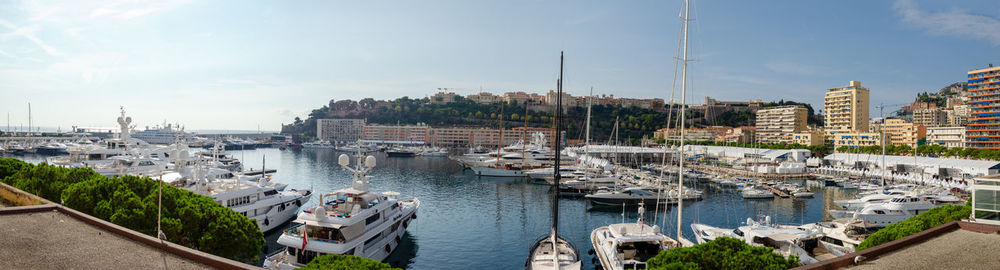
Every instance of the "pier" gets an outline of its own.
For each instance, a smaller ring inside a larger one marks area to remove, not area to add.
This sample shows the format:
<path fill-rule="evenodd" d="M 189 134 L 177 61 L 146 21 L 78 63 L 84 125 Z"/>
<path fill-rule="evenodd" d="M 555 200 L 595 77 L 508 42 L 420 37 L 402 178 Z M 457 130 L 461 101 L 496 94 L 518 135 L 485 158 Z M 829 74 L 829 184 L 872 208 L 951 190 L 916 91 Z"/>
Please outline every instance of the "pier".
<path fill-rule="evenodd" d="M 762 186 L 766 188 L 776 195 L 782 198 L 788 198 L 791 196 L 790 195 L 775 188 L 769 185 L 764 184 L 760 186 Z"/>

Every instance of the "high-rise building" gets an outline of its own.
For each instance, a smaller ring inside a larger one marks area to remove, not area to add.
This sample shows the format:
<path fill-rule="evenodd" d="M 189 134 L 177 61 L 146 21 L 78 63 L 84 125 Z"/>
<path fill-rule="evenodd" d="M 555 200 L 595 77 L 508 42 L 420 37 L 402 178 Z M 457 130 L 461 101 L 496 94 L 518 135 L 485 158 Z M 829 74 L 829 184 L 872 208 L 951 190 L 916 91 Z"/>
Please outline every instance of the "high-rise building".
<path fill-rule="evenodd" d="M 994 67 L 991 65 L 990 67 L 968 71 L 967 76 L 968 94 L 969 100 L 967 103 L 970 109 L 966 134 L 967 141 L 966 146 L 970 148 L 983 149 L 1000 149 L 1000 133 L 997 132 L 1000 128 L 1000 102 L 994 102 L 1000 98 L 1000 67 Z"/>
<path fill-rule="evenodd" d="M 840 133 L 859 133 L 868 131 L 869 111 L 869 89 L 862 87 L 860 81 L 850 81 L 848 86 L 826 90 L 824 101 L 825 124 L 824 129 L 827 132 L 828 138 L 834 138 L 834 135 Z"/>
<path fill-rule="evenodd" d="M 952 110 L 948 111 L 948 124 L 951 126 L 966 126 L 968 123 L 968 119 L 970 110 L 968 105 L 957 105 L 952 108 Z"/>
<path fill-rule="evenodd" d="M 788 106 L 783 106 L 759 109 L 756 113 L 756 134 L 757 142 L 764 143 L 792 143 L 792 133 L 806 130 L 807 126 L 807 108 L 796 105 L 790 105 Z"/>
<path fill-rule="evenodd" d="M 349 142 L 356 141 L 361 138 L 363 128 L 365 125 L 365 119 L 317 119 L 317 139 L 333 142 Z"/>

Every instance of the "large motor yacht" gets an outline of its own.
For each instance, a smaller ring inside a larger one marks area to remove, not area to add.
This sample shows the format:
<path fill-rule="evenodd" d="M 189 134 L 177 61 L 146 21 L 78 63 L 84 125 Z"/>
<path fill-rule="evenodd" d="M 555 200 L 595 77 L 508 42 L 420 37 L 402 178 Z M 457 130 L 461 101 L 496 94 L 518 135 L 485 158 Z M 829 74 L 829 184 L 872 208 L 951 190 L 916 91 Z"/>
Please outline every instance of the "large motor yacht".
<path fill-rule="evenodd" d="M 661 251 L 680 246 L 677 241 L 661 233 L 659 227 L 645 224 L 644 213 L 644 208 L 641 204 L 638 209 L 639 217 L 636 223 L 622 223 L 599 227 L 592 231 L 590 238 L 596 255 L 603 269 L 629 269 L 646 268 L 646 261 L 657 255 Z"/>
<path fill-rule="evenodd" d="M 353 181 L 351 187 L 321 195 L 321 204 L 312 209 L 299 214 L 295 221 L 298 225 L 284 231 L 277 242 L 287 248 L 267 258 L 263 266 L 270 269 L 290 269 L 302 267 L 316 257 L 327 254 L 339 254 L 360 256 L 376 260 L 384 260 L 400 245 L 402 236 L 416 215 L 420 202 L 417 198 L 399 199 L 397 192 L 385 192 L 378 194 L 371 192 L 367 174 L 375 165 L 375 159 L 372 155 L 363 159 L 360 150 L 357 154 L 357 167 L 350 168 L 350 158 L 346 155 L 341 155 L 338 162 L 341 166 L 353 172 Z"/>
<path fill-rule="evenodd" d="M 163 123 L 165 125 L 151 128 L 147 126 L 145 130 L 139 131 L 132 135 L 135 138 L 150 144 L 160 144 L 165 145 L 172 144 L 179 141 L 183 142 L 192 141 L 194 140 L 194 135 L 190 133 L 185 132 L 183 127 L 179 125 Z"/>

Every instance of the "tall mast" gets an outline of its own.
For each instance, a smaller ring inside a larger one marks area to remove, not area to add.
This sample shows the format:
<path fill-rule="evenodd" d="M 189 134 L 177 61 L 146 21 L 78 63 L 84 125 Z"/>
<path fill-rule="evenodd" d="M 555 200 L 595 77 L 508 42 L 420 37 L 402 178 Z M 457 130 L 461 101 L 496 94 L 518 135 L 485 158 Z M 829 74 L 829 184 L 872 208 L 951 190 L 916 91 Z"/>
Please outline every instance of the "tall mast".
<path fill-rule="evenodd" d="M 882 150 L 881 156 L 882 162 L 881 166 L 882 170 L 882 185 L 884 186 L 886 182 L 886 172 L 887 170 L 885 166 L 885 157 L 886 145 L 885 147 L 886 134 L 885 130 L 887 122 L 885 118 L 883 113 L 884 105 L 879 105 L 880 113 L 880 118 L 882 118 L 881 131 L 881 142 Z"/>
<path fill-rule="evenodd" d="M 499 127 L 500 127 L 498 145 L 496 161 L 496 164 L 499 165 L 500 158 L 501 156 L 503 140 L 504 139 L 503 134 L 503 115 L 504 103 L 506 102 L 501 102 L 501 112 L 499 116 L 500 123 Z"/>
<path fill-rule="evenodd" d="M 522 161 L 522 165 L 524 164 L 527 138 L 527 128 L 528 120 L 527 122 L 528 109 L 528 105 L 526 100 L 525 105 L 525 113 L 523 117 L 524 119 L 524 129 L 522 132 L 522 149 L 521 153 L 522 155 L 521 159 Z"/>
<path fill-rule="evenodd" d="M 31 110 L 31 106 L 29 101 L 28 104 L 28 126 L 29 124 L 27 136 L 30 137 L 32 132 L 32 125 Z"/>
<path fill-rule="evenodd" d="M 559 182 L 561 178 L 560 169 L 561 150 L 560 147 L 561 145 L 560 130 L 562 110 L 562 95 L 563 73 L 563 51 L 560 54 L 560 69 L 559 78 L 557 84 L 556 124 L 555 129 L 556 133 L 553 139 L 555 148 L 553 150 L 555 151 L 554 172 L 554 183 L 553 210 L 552 233 L 551 238 L 553 249 L 553 254 L 557 254 L 553 258 L 553 265 L 558 269 L 559 265 L 557 236 L 558 230 L 558 212 Z"/>
<path fill-rule="evenodd" d="M 683 70 L 682 68 L 681 95 L 680 128 L 680 146 L 679 150 L 680 156 L 678 175 L 678 183 L 677 212 L 678 216 L 677 221 L 677 240 L 682 239 L 682 211 L 683 191 L 684 169 L 684 161 L 685 157 L 683 153 L 685 142 L 685 125 L 686 119 L 685 115 L 686 107 L 686 86 L 688 59 L 688 54 L 689 0 L 685 0 L 684 16 L 682 19 L 684 26 L 684 42 L 682 62 Z"/>
<path fill-rule="evenodd" d="M 590 137 L 590 130 L 591 112 L 593 92 L 593 87 L 591 87 L 590 94 L 588 97 L 587 104 L 588 107 L 587 112 L 586 126 L 585 135 L 585 147 L 589 145 Z"/>

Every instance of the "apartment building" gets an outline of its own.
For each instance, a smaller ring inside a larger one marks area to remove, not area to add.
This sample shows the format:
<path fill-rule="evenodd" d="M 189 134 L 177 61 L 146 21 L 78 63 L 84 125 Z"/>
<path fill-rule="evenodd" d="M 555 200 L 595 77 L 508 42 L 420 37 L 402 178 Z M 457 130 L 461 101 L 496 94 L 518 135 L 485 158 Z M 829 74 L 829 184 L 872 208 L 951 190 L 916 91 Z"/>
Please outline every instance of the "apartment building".
<path fill-rule="evenodd" d="M 807 127 L 807 108 L 796 105 L 790 105 L 788 106 L 783 106 L 759 109 L 756 113 L 756 141 L 762 143 L 792 143 L 792 134 L 798 132 L 805 131 Z"/>
<path fill-rule="evenodd" d="M 1000 102 L 994 102 L 1000 99 L 1000 67 L 994 67 L 991 65 L 986 68 L 971 70 L 967 72 L 967 85 L 969 113 L 967 129 L 966 130 L 966 146 L 970 148 L 983 149 L 1000 149 L 1000 113 Z"/>
<path fill-rule="evenodd" d="M 495 147 L 498 145 L 506 146 L 524 140 L 530 141 L 531 134 L 542 132 L 545 135 L 551 148 L 553 141 L 554 130 L 547 128 L 527 128 L 521 127 L 504 130 L 501 142 L 501 132 L 497 129 L 452 127 L 454 128 L 434 128 L 430 130 L 429 138 L 427 143 L 438 146 L 469 147 L 481 146 L 486 147 Z"/>
<path fill-rule="evenodd" d="M 926 126 L 917 124 L 901 119 L 885 119 L 883 126 L 885 133 L 887 145 L 908 145 L 916 148 L 918 140 L 926 138 Z"/>
<path fill-rule="evenodd" d="M 961 126 L 957 126 L 955 127 L 927 127 L 927 144 L 934 145 L 939 145 L 951 148 L 956 147 L 965 148 L 965 139 L 966 128 Z"/>
<path fill-rule="evenodd" d="M 881 133 L 865 132 L 853 132 L 849 133 L 838 133 L 829 138 L 833 140 L 835 149 L 837 149 L 843 146 L 853 147 L 872 146 L 881 145 Z"/>
<path fill-rule="evenodd" d="M 805 131 L 793 133 L 791 136 L 792 138 L 792 143 L 810 146 L 824 145 L 826 140 L 825 136 L 825 132 L 818 130 L 814 130 L 810 131 Z"/>
<path fill-rule="evenodd" d="M 453 92 L 446 92 L 442 91 L 437 93 L 430 98 L 430 102 L 433 104 L 444 104 L 451 103 L 455 101 L 455 99 L 458 95 Z"/>
<path fill-rule="evenodd" d="M 756 127 L 752 126 L 743 126 L 726 130 L 724 133 L 717 135 L 715 141 L 718 142 L 743 143 L 749 143 L 753 141 L 755 134 Z"/>
<path fill-rule="evenodd" d="M 831 139 L 838 140 L 834 135 L 841 133 L 860 133 L 868 130 L 869 110 L 869 89 L 862 87 L 860 81 L 850 81 L 848 86 L 830 89 L 826 90 L 824 101 L 825 124 L 824 129 Z"/>
<path fill-rule="evenodd" d="M 317 139 L 333 142 L 343 142 L 356 141 L 362 137 L 362 131 L 365 124 L 365 119 L 317 119 Z"/>
<path fill-rule="evenodd" d="M 948 120 L 946 112 L 940 108 L 929 108 L 925 109 L 919 109 L 913 110 L 913 124 L 923 125 L 929 127 L 935 127 L 939 126 L 948 125 Z"/>
<path fill-rule="evenodd" d="M 382 143 L 417 143 L 417 144 L 429 142 L 430 127 L 422 124 L 416 125 L 369 125 L 364 127 L 362 136 L 363 140 L 368 141 Z"/>
<path fill-rule="evenodd" d="M 968 119 L 970 111 L 968 105 L 957 105 L 953 106 L 951 110 L 949 110 L 947 115 L 948 121 L 949 126 L 966 126 L 968 123 Z"/>

